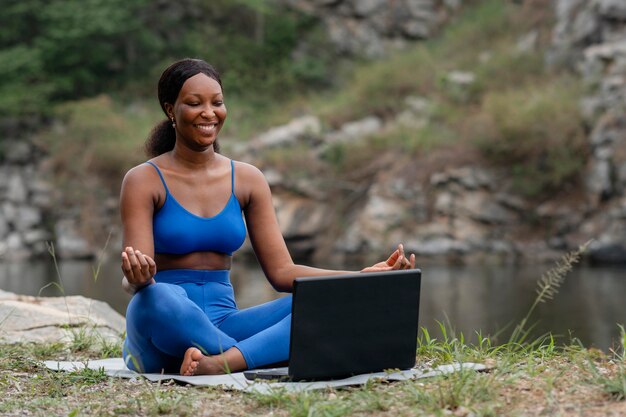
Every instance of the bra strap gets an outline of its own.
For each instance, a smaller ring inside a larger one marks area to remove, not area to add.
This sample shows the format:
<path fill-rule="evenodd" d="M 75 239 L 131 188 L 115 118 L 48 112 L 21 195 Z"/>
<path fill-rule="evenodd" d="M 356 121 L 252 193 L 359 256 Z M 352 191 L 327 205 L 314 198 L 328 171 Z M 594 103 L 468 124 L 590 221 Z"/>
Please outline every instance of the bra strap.
<path fill-rule="evenodd" d="M 151 165 L 154 167 L 158 174 L 164 186 L 166 193 L 169 194 L 169 191 L 163 176 L 160 170 L 157 166 L 157 165 L 150 161 L 146 161 L 146 163 Z"/>
<path fill-rule="evenodd" d="M 232 192 L 234 195 L 235 188 L 235 184 L 234 179 L 235 181 L 234 168 L 234 162 L 231 158 L 231 184 Z"/>

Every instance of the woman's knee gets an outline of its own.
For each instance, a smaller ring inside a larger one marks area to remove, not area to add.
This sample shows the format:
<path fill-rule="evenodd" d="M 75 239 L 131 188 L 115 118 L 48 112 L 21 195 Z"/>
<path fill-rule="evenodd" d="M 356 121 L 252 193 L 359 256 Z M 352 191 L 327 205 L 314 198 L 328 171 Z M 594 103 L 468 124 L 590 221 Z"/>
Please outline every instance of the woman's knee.
<path fill-rule="evenodd" d="M 127 316 L 132 315 L 146 313 L 152 315 L 162 312 L 166 314 L 171 313 L 173 309 L 185 302 L 185 300 L 189 301 L 185 292 L 183 289 L 175 285 L 163 283 L 155 283 L 143 288 L 134 294 L 128 305 L 127 312 Z"/>

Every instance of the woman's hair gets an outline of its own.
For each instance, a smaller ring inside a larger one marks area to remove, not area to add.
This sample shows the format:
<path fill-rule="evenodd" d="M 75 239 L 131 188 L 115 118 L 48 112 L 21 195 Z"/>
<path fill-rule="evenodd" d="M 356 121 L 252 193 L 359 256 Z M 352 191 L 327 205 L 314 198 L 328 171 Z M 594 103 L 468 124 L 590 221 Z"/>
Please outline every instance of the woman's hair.
<path fill-rule="evenodd" d="M 196 74 L 202 73 L 215 80 L 222 87 L 220 76 L 216 69 L 204 61 L 199 59 L 186 58 L 171 64 L 161 75 L 158 85 L 158 96 L 159 102 L 164 113 L 168 116 L 165 107 L 165 103 L 174 104 L 185 81 Z M 157 124 L 150 133 L 145 143 L 145 150 L 149 157 L 154 157 L 160 155 L 173 149 L 176 137 L 174 128 L 168 117 L 167 119 Z M 214 144 L 214 150 L 219 153 L 219 145 L 216 140 Z"/>

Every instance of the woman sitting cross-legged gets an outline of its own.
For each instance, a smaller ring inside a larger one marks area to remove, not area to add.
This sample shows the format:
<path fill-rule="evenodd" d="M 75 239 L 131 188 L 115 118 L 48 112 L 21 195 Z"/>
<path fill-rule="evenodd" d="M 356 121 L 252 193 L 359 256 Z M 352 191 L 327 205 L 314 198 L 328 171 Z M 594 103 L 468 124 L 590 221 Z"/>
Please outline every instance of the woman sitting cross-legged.
<path fill-rule="evenodd" d="M 127 334 L 123 349 L 124 358 L 129 368 L 141 372 L 179 372 L 184 375 L 217 374 L 283 362 L 288 359 L 291 306 L 291 297 L 287 296 L 261 305 L 241 310 L 237 308 L 229 277 L 232 255 L 242 244 L 248 232 L 253 249 L 268 280 L 279 291 L 291 292 L 295 277 L 317 276 L 346 273 L 350 271 L 325 270 L 296 264 L 292 261 L 277 223 L 269 186 L 261 172 L 249 164 L 232 160 L 219 153 L 217 138 L 227 116 L 220 77 L 214 68 L 202 60 L 185 59 L 168 66 L 158 82 L 158 100 L 167 118 L 153 129 L 146 143 L 146 149 L 152 159 L 129 170 L 123 181 L 121 192 L 121 209 L 124 249 L 121 254 L 124 288 L 133 295 L 127 310 Z M 361 270 L 365 272 L 415 268 L 415 255 L 406 257 L 400 244 L 387 260 Z"/>

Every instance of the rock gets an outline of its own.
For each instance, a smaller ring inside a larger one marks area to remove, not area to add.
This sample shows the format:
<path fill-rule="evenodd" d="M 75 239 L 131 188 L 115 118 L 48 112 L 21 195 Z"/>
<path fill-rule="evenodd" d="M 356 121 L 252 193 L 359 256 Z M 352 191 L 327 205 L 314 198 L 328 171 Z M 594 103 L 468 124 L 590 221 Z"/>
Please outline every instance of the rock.
<path fill-rule="evenodd" d="M 446 76 L 446 81 L 452 84 L 463 86 L 467 86 L 473 84 L 475 81 L 475 76 L 472 72 L 456 71 L 450 71 Z"/>
<path fill-rule="evenodd" d="M 276 208 L 277 218 L 283 235 L 286 239 L 295 238 L 306 238 L 313 239 L 322 228 L 327 218 L 327 206 L 311 199 L 298 196 L 280 193 L 282 194 L 274 194 L 273 199 Z"/>
<path fill-rule="evenodd" d="M 435 238 L 421 241 L 413 240 L 409 240 L 405 241 L 405 252 L 414 253 L 418 256 L 437 256 L 458 255 L 467 254 L 471 248 L 467 243 L 448 238 L 442 238 Z"/>
<path fill-rule="evenodd" d="M 622 0 L 596 0 L 597 8 L 600 15 L 607 18 L 617 20 L 626 20 L 626 3 Z"/>
<path fill-rule="evenodd" d="M 38 208 L 29 206 L 22 206 L 17 209 L 18 214 L 14 221 L 15 231 L 23 232 L 41 224 L 42 220 L 42 216 L 41 212 Z"/>
<path fill-rule="evenodd" d="M 31 161 L 32 155 L 32 145 L 26 141 L 12 140 L 10 146 L 4 146 L 4 152 L 5 150 L 4 156 L 7 162 L 18 165 L 19 164 L 25 164 Z"/>
<path fill-rule="evenodd" d="M 287 124 L 273 128 L 255 138 L 250 142 L 249 147 L 252 150 L 261 150 L 281 146 L 287 146 L 304 139 L 314 139 L 318 138 L 321 132 L 321 122 L 316 116 L 305 116 L 292 120 Z"/>
<path fill-rule="evenodd" d="M 437 187 L 443 187 L 452 183 L 461 184 L 465 189 L 474 190 L 480 188 L 485 188 L 489 189 L 493 188 L 494 180 L 493 175 L 489 172 L 480 168 L 470 166 L 464 167 L 450 169 L 443 172 L 438 172 L 433 174 L 430 179 L 430 185 Z"/>
<path fill-rule="evenodd" d="M 412 39 L 426 39 L 430 36 L 431 32 L 430 24 L 426 23 L 416 20 L 410 20 L 402 24 L 402 33 L 408 37 Z"/>
<path fill-rule="evenodd" d="M 428 37 L 450 17 L 452 13 L 460 8 L 462 0 L 358 0 L 281 0 L 286 4 L 307 14 L 316 16 L 325 24 L 330 39 L 338 54 L 345 54 L 370 58 L 385 56 L 391 50 L 403 47 L 414 40 Z"/>
<path fill-rule="evenodd" d="M 0 342 L 5 343 L 30 342 L 72 342 L 72 332 L 86 331 L 94 336 L 96 341 L 103 340 L 120 342 L 120 335 L 125 331 L 125 319 L 107 304 L 101 301 L 94 300 L 79 296 L 53 297 L 37 297 L 18 295 L 0 290 L 0 320 L 2 327 L 0 334 Z"/>
<path fill-rule="evenodd" d="M 518 40 L 516 47 L 517 52 L 521 53 L 525 53 L 532 52 L 536 47 L 539 35 L 538 31 L 535 30 L 530 32 Z"/>
<path fill-rule="evenodd" d="M 418 115 L 426 115 L 430 110 L 431 106 L 431 101 L 423 97 L 417 96 L 409 96 L 404 99 L 407 109 L 408 110 Z"/>
<path fill-rule="evenodd" d="M 622 162 L 617 168 L 617 179 L 618 185 L 617 183 L 618 188 L 623 190 L 626 189 L 626 162 Z"/>
<path fill-rule="evenodd" d="M 7 235 L 10 229 L 8 224 L 4 217 L 5 216 L 0 215 L 0 241 L 4 239 Z"/>
<path fill-rule="evenodd" d="M 78 232 L 77 227 L 73 220 L 69 219 L 61 219 L 55 225 L 55 237 L 56 235 L 55 254 L 61 258 L 72 259 L 90 258 L 94 256 L 94 252 L 91 246 L 82 235 Z"/>
<path fill-rule="evenodd" d="M 386 3 L 386 0 L 359 0 L 353 3 L 353 7 L 355 15 L 359 17 L 366 17 L 374 12 Z"/>
<path fill-rule="evenodd" d="M 603 200 L 607 198 L 612 194 L 613 190 L 611 179 L 611 175 L 612 167 L 610 161 L 606 160 L 598 159 L 592 162 L 586 177 L 586 187 L 589 193 L 593 194 L 599 197 Z"/>
<path fill-rule="evenodd" d="M 344 124 L 338 131 L 328 134 L 326 137 L 327 142 L 331 143 L 335 143 L 339 142 L 344 143 L 360 139 L 377 133 L 381 130 L 383 125 L 381 120 L 377 117 L 372 116 L 362 119 Z"/>
<path fill-rule="evenodd" d="M 48 231 L 41 229 L 34 229 L 26 231 L 23 235 L 24 243 L 29 246 L 33 245 L 38 242 L 44 242 L 52 240 L 52 235 Z"/>
<path fill-rule="evenodd" d="M 591 263 L 598 264 L 622 264 L 626 263 L 626 246 L 622 243 L 612 243 L 606 244 L 596 243 L 594 240 L 587 251 L 587 258 Z"/>
<path fill-rule="evenodd" d="M 17 203 L 25 203 L 27 199 L 27 189 L 24 181 L 21 175 L 15 173 L 9 178 L 8 189 L 8 197 L 9 201 Z"/>

